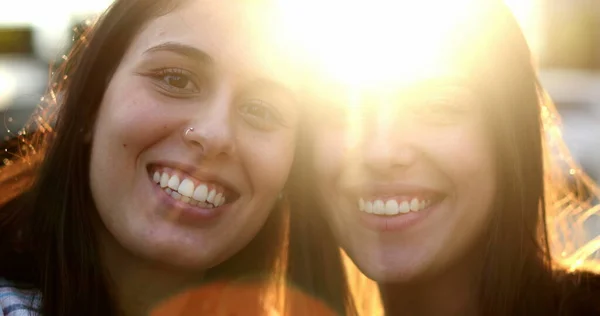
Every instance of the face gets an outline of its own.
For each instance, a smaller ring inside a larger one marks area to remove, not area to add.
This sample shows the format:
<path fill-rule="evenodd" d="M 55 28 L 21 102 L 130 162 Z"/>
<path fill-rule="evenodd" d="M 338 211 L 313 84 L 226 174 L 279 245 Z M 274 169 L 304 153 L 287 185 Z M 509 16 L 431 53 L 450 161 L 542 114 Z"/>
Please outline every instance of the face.
<path fill-rule="evenodd" d="M 315 157 L 317 180 L 321 200 L 331 227 L 339 242 L 362 271 L 378 282 L 404 282 L 432 276 L 453 265 L 460 264 L 481 235 L 488 222 L 492 211 L 495 186 L 494 157 L 488 137 L 483 114 L 485 104 L 453 71 L 447 70 L 394 89 L 362 93 L 362 98 L 352 106 L 341 102 L 339 106 L 330 103 L 326 117 L 341 117 L 337 124 L 318 124 Z"/>
<path fill-rule="evenodd" d="M 219 2 L 189 1 L 174 11 L 149 22 L 134 39 L 112 78 L 106 91 L 95 124 L 93 136 L 90 172 L 92 194 L 106 233 L 125 249 L 138 257 L 171 265 L 196 269 L 210 268 L 227 259 L 247 244 L 260 230 L 284 186 L 293 161 L 297 111 L 292 95 L 292 80 L 280 75 L 288 71 L 285 61 L 267 55 L 269 48 L 268 36 L 255 26 L 242 2 L 233 8 Z M 263 42 L 257 43 L 257 35 L 262 35 Z"/>

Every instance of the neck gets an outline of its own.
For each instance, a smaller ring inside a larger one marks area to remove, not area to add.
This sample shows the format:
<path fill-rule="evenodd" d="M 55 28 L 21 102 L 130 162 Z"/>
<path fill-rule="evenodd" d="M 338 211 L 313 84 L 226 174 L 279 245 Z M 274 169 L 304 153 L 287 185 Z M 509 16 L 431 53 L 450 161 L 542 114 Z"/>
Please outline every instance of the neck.
<path fill-rule="evenodd" d="M 136 316 L 147 315 L 161 303 L 185 289 L 201 282 L 204 273 L 169 267 L 163 264 L 148 261 L 135 256 L 125 249 L 114 240 L 112 236 L 105 236 L 100 238 L 101 244 L 101 257 L 109 279 L 112 293 L 123 316 Z"/>
<path fill-rule="evenodd" d="M 473 273 L 478 266 L 474 264 L 469 265 L 457 264 L 452 269 L 447 269 L 440 273 L 409 282 L 380 284 L 381 297 L 387 315 L 395 315 L 452 316 L 456 315 L 473 316 L 478 315 L 477 308 L 477 274 Z"/>

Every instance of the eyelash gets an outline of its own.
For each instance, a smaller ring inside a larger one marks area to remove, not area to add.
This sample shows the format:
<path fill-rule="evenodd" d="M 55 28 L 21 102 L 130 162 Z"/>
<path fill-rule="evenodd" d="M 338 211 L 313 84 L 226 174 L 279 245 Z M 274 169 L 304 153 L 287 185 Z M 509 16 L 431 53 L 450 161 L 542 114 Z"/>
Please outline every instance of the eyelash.
<path fill-rule="evenodd" d="M 239 106 L 238 111 L 244 118 L 248 123 L 256 128 L 263 130 L 271 130 L 275 128 L 275 125 L 285 126 L 282 118 L 279 112 L 272 106 L 268 103 L 262 100 L 258 99 L 251 99 Z M 261 110 L 266 110 L 269 118 L 264 118 L 257 115 L 243 112 L 250 107 L 254 107 L 258 106 L 261 107 Z"/>
<path fill-rule="evenodd" d="M 196 96 L 202 93 L 204 88 L 199 78 L 193 73 L 187 70 L 179 68 L 163 68 L 153 71 L 150 75 L 150 77 L 155 80 L 155 84 L 167 92 L 170 96 L 183 98 L 187 97 Z M 179 80 L 186 80 L 183 88 L 175 86 L 167 80 L 168 77 Z M 190 83 L 194 86 L 193 90 L 186 88 Z"/>
<path fill-rule="evenodd" d="M 414 113 L 416 114 L 422 119 L 430 123 L 437 124 L 442 124 L 442 125 L 454 123 L 462 117 L 467 115 L 467 110 L 465 105 L 455 100 L 431 100 L 420 104 L 420 106 L 413 109 Z"/>

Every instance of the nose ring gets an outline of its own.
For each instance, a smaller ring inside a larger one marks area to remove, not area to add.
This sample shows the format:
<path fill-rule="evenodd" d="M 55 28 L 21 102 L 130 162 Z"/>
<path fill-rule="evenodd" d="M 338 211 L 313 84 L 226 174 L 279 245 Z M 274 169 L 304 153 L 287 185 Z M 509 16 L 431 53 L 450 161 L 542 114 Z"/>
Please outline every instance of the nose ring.
<path fill-rule="evenodd" d="M 189 133 L 190 133 L 194 132 L 194 128 L 192 127 L 190 127 L 185 130 L 185 134 L 183 134 L 187 137 Z"/>

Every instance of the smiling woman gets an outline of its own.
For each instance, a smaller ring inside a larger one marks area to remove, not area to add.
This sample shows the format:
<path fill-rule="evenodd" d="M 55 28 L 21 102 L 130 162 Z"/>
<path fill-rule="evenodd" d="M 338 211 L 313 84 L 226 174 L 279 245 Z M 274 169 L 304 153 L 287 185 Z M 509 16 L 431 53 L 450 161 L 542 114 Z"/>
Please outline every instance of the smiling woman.
<path fill-rule="evenodd" d="M 404 12 L 387 12 L 385 16 L 411 16 L 411 25 L 389 29 L 387 24 L 369 24 L 367 32 L 352 32 L 352 43 L 369 43 L 351 58 L 332 60 L 344 70 L 316 84 L 327 88 L 316 93 L 318 109 L 314 114 L 313 133 L 314 195 L 303 199 L 319 201 L 303 209 L 312 216 L 324 220 L 355 266 L 378 284 L 385 315 L 600 315 L 600 276 L 583 269 L 588 261 L 597 272 L 600 267 L 592 255 L 598 252 L 597 237 L 576 251 L 566 246 L 584 231 L 578 224 L 599 210 L 597 197 L 600 191 L 570 162 L 556 124 L 558 118 L 538 81 L 525 38 L 507 7 L 500 0 L 478 1 L 425 0 L 432 10 L 424 10 L 421 5 L 403 7 Z M 365 9 L 345 19 L 352 21 L 364 16 L 365 21 L 379 18 L 380 8 L 365 5 Z M 582 197 L 565 187 L 565 178 L 575 179 L 591 193 Z M 334 50 L 356 52 L 342 42 L 321 42 L 320 51 Z M 439 47 L 433 53 L 416 54 L 429 46 Z M 454 6 L 451 10 L 428 14 L 449 4 Z M 372 291 L 358 292 L 359 297 L 372 297 Z M 565 176 L 564 165 L 569 165 L 571 175 Z M 364 81 L 362 69 L 371 70 Z M 346 25 L 335 25 L 336 29 L 344 30 Z M 384 6 L 389 2 L 371 1 Z M 321 56 L 326 62 L 332 55 Z M 341 89 L 329 89 L 337 84 Z"/>
<path fill-rule="evenodd" d="M 320 310 L 323 315 L 344 311 L 345 301 L 341 268 L 330 272 L 313 268 L 311 278 L 300 278 L 293 268 L 286 279 L 287 263 L 297 261 L 295 249 L 286 246 L 298 233 L 302 218 L 285 212 L 285 188 L 296 188 L 293 172 L 294 161 L 301 153 L 299 128 L 302 109 L 296 99 L 295 62 L 279 52 L 277 41 L 270 36 L 268 7 L 251 1 L 227 2 L 191 0 L 167 1 L 116 1 L 90 32 L 85 34 L 59 73 L 48 94 L 46 108 L 33 122 L 39 127 L 35 135 L 20 134 L 19 158 L 1 169 L 0 177 L 0 278 L 0 315 L 33 309 L 44 315 L 144 315 L 164 301 L 190 287 L 200 287 L 202 295 L 193 298 L 212 304 L 224 313 L 240 307 L 218 302 L 234 301 L 240 292 L 248 303 L 245 314 L 261 314 L 280 308 L 302 315 Z M 288 281 L 296 283 L 301 291 L 280 291 L 279 287 Z M 317 240 L 318 234 L 307 231 L 303 234 Z M 320 296 L 324 304 L 303 292 Z M 288 218 L 299 220 L 290 228 Z M 328 253 L 337 253 L 332 243 Z M 272 293 L 276 299 L 264 301 Z M 254 288 L 250 296 L 245 289 Z"/>

